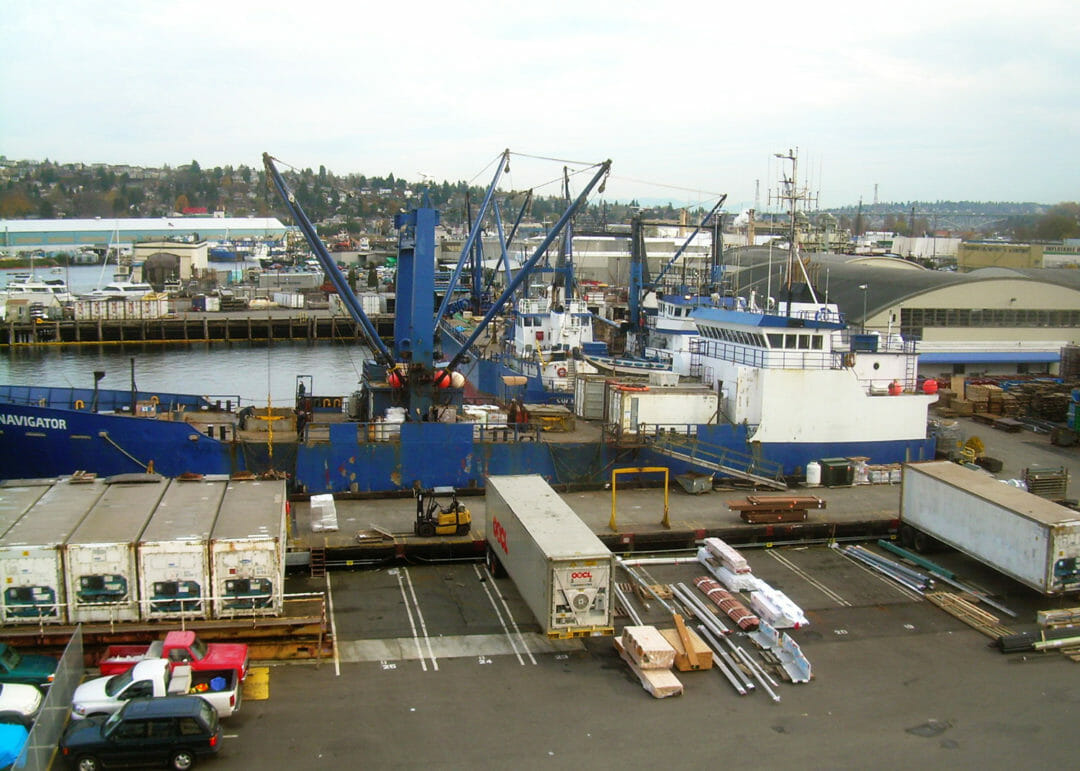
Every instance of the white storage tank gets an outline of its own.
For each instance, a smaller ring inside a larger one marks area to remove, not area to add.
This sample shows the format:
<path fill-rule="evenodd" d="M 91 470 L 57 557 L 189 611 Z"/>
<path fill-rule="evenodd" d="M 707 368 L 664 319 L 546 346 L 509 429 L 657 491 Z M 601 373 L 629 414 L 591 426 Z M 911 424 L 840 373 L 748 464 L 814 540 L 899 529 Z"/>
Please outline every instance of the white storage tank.
<path fill-rule="evenodd" d="M 70 623 L 86 623 L 139 620 L 136 544 L 169 483 L 168 479 L 155 474 L 136 474 L 107 479 L 105 492 L 69 537 L 63 550 L 64 558 L 68 619 Z"/>
<path fill-rule="evenodd" d="M 0 539 L 0 585 L 4 588 L 1 597 L 4 624 L 35 623 L 44 620 L 60 623 L 65 621 L 65 587 L 62 554 L 62 546 L 107 488 L 101 480 L 77 481 L 62 479 L 51 487 L 37 501 Z"/>
<path fill-rule="evenodd" d="M 242 615 L 275 615 L 281 612 L 284 577 L 285 552 L 286 494 L 284 480 L 231 480 L 227 485 L 210 542 L 211 573 L 214 601 L 214 617 L 221 618 Z"/>
<path fill-rule="evenodd" d="M 209 543 L 228 481 L 224 475 L 193 480 L 175 479 L 166 491 L 142 535 L 138 548 L 140 614 L 143 620 L 174 618 L 209 618 L 211 593 Z"/>
<path fill-rule="evenodd" d="M 821 482 L 821 465 L 816 461 L 811 461 L 807 463 L 806 470 L 806 484 L 809 486 L 820 486 Z"/>

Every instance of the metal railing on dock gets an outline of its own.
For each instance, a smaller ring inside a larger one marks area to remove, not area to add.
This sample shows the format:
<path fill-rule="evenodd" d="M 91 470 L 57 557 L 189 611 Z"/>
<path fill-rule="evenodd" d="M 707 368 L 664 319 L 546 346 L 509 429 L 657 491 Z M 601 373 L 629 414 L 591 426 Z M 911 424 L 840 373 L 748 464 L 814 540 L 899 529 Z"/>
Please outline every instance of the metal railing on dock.
<path fill-rule="evenodd" d="M 203 343 L 223 342 L 324 341 L 363 341 L 362 329 L 351 319 L 333 315 L 302 312 L 283 314 L 279 313 L 265 315 L 249 313 L 237 314 L 193 313 L 153 319 L 134 319 L 39 320 L 32 322 L 10 322 L 4 325 L 4 333 L 0 334 L 0 346 L 93 345 Z M 380 314 L 372 320 L 380 334 L 392 335 L 393 315 Z"/>

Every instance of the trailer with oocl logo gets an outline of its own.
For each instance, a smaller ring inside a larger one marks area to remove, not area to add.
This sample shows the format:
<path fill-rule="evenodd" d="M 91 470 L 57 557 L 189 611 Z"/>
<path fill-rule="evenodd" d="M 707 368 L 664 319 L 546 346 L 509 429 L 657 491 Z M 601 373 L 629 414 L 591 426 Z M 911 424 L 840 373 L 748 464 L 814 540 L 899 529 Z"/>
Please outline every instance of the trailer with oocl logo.
<path fill-rule="evenodd" d="M 615 558 L 600 540 L 540 475 L 488 476 L 486 491 L 486 531 L 488 566 L 494 576 L 509 575 L 546 635 L 553 638 L 563 638 L 608 635 L 613 633 L 612 585 Z"/>

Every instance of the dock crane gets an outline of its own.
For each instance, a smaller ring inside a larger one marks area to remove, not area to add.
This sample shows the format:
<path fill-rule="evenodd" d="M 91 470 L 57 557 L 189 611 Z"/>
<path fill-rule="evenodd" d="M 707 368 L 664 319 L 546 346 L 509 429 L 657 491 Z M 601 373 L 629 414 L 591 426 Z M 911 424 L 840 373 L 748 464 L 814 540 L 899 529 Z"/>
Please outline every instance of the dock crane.
<path fill-rule="evenodd" d="M 391 406 L 404 407 L 406 421 L 428 421 L 434 407 L 461 403 L 463 381 L 453 376 L 467 351 L 517 290 L 587 198 L 595 186 L 610 173 L 611 160 L 597 164 L 592 178 L 495 301 L 458 354 L 445 366 L 436 365 L 438 325 L 479 233 L 479 224 L 486 213 L 509 151 L 504 151 L 503 158 L 487 192 L 439 310 L 435 309 L 435 228 L 439 221 L 439 212 L 431 206 L 427 192 L 420 207 L 395 215 L 394 224 L 398 234 L 398 266 L 393 347 L 387 348 L 340 270 L 269 155 L 262 154 L 268 178 L 293 217 L 352 319 L 360 326 L 375 358 L 365 363 L 362 384 L 365 390 L 360 418 L 371 419 Z"/>

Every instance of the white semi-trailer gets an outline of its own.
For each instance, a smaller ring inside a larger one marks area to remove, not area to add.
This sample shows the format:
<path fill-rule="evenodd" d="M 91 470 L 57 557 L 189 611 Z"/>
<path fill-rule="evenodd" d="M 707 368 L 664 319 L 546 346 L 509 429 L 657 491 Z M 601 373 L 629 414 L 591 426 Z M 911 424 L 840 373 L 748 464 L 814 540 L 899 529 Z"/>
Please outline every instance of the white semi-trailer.
<path fill-rule="evenodd" d="M 488 476 L 486 492 L 486 535 L 489 566 L 496 577 L 505 569 L 547 636 L 557 638 L 609 635 L 613 633 L 612 585 L 614 570 L 614 556 L 540 475 L 536 475 Z"/>
<path fill-rule="evenodd" d="M 923 551 L 936 540 L 956 549 L 1047 596 L 1080 591 L 1080 513 L 998 480 L 984 472 L 969 469 L 948 460 L 905 464 L 902 478 L 900 536 L 903 543 Z"/>

